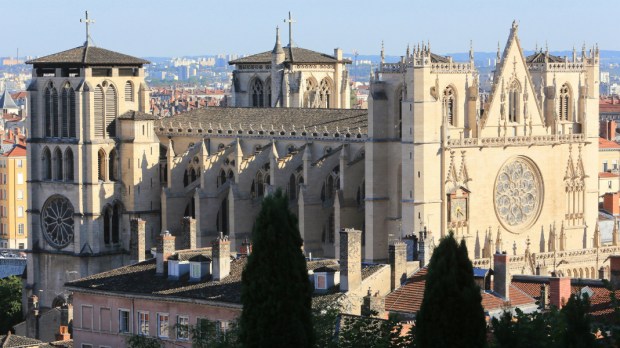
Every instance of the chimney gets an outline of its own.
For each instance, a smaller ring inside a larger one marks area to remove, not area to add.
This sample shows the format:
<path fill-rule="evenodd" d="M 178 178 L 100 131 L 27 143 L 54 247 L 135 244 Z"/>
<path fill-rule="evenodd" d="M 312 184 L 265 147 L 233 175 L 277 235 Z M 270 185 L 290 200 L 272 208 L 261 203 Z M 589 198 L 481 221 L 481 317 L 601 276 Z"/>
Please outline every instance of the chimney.
<path fill-rule="evenodd" d="M 540 293 L 540 301 L 539 308 L 543 310 L 547 308 L 548 297 L 547 292 L 548 294 L 547 285 L 545 284 L 541 284 Z"/>
<path fill-rule="evenodd" d="M 340 267 L 341 271 L 340 280 L 340 291 L 345 292 L 358 289 L 361 284 L 361 231 L 353 229 L 341 229 L 340 234 Z"/>
<path fill-rule="evenodd" d="M 505 301 L 509 301 L 509 290 L 511 281 L 511 277 L 509 273 L 509 255 L 502 253 L 497 253 L 493 255 L 494 267 L 494 291 L 502 297 Z"/>
<path fill-rule="evenodd" d="M 219 237 L 212 242 L 212 269 L 213 279 L 218 281 L 223 279 L 229 275 L 230 271 L 230 242 L 227 235 L 226 237 L 221 231 Z"/>
<path fill-rule="evenodd" d="M 598 278 L 602 280 L 605 279 L 605 269 L 602 265 L 599 269 L 598 274 Z"/>
<path fill-rule="evenodd" d="M 26 336 L 32 338 L 39 339 L 39 303 L 38 296 L 32 294 L 28 299 L 28 313 L 26 321 Z"/>
<path fill-rule="evenodd" d="M 131 235 L 130 240 L 131 247 L 130 245 L 131 256 L 130 260 L 133 262 L 141 262 L 145 260 L 146 247 L 145 246 L 145 238 L 146 230 L 145 226 L 146 222 L 144 220 L 136 218 L 130 219 L 130 231 Z"/>
<path fill-rule="evenodd" d="M 338 48 L 335 48 L 334 51 L 334 56 L 338 61 L 342 61 L 343 59 L 343 53 L 342 49 Z"/>
<path fill-rule="evenodd" d="M 183 230 L 184 238 L 186 242 L 183 248 L 192 250 L 197 248 L 196 243 L 197 236 L 196 235 L 196 219 L 188 216 L 183 218 Z"/>
<path fill-rule="evenodd" d="M 61 325 L 60 327 L 59 325 L 59 331 L 55 336 L 56 340 L 59 341 L 67 341 L 67 340 L 71 339 L 71 335 L 70 335 L 68 330 L 68 326 Z"/>
<path fill-rule="evenodd" d="M 362 309 L 362 316 L 387 319 L 385 311 L 385 298 L 379 295 L 378 291 L 373 295 L 371 290 L 369 287 L 367 295 L 363 298 Z"/>
<path fill-rule="evenodd" d="M 156 261 L 156 274 L 162 276 L 165 274 L 165 269 L 164 264 L 168 259 L 171 256 L 175 253 L 175 236 L 171 235 L 169 231 L 165 231 L 161 236 L 160 234 L 159 241 L 157 250 Z"/>
<path fill-rule="evenodd" d="M 614 120 L 610 120 L 608 124 L 608 140 L 613 141 L 615 141 L 616 131 L 616 121 Z"/>
<path fill-rule="evenodd" d="M 245 255 L 250 255 L 252 251 L 252 244 L 250 240 L 246 238 L 245 238 L 242 243 L 242 244 L 240 248 L 240 254 Z"/>
<path fill-rule="evenodd" d="M 609 257 L 610 261 L 610 282 L 613 288 L 616 289 L 620 289 L 620 255 L 612 255 Z"/>
<path fill-rule="evenodd" d="M 419 244 L 418 259 L 420 263 L 420 268 L 425 267 L 429 263 L 432 253 L 430 248 L 431 246 L 430 241 L 430 237 L 431 233 L 427 231 L 426 226 L 421 232 L 420 230 Z"/>
<path fill-rule="evenodd" d="M 389 247 L 389 259 L 391 270 L 391 290 L 393 290 L 400 287 L 402 283 L 406 280 L 407 274 L 407 263 L 406 244 L 401 241 L 397 241 Z"/>
<path fill-rule="evenodd" d="M 550 299 L 550 304 L 560 309 L 564 306 L 569 299 L 571 295 L 571 285 L 570 278 L 566 277 L 549 277 Z"/>

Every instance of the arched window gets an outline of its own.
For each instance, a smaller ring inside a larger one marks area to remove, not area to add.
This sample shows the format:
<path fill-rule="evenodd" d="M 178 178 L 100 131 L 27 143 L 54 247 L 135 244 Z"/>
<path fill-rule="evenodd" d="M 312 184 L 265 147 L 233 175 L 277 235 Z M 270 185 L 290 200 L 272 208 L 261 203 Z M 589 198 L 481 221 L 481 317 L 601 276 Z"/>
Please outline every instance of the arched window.
<path fill-rule="evenodd" d="M 509 115 L 509 122 L 518 122 L 519 118 L 520 107 L 520 99 L 521 87 L 518 81 L 514 80 L 511 85 L 509 91 L 509 109 L 508 107 Z"/>
<path fill-rule="evenodd" d="M 315 78 L 308 78 L 310 79 L 306 79 L 306 90 L 305 88 L 303 103 L 303 107 L 308 108 L 316 107 L 315 106 L 315 100 L 317 92 L 317 85 L 316 80 L 313 79 Z"/>
<path fill-rule="evenodd" d="M 101 181 L 106 181 L 106 172 L 107 168 L 106 161 L 107 157 L 105 151 L 101 148 L 98 152 L 98 180 Z"/>
<path fill-rule="evenodd" d="M 71 182 L 74 181 L 74 162 L 73 153 L 71 148 L 67 148 L 65 152 L 64 158 L 65 166 L 64 164 L 65 170 L 65 181 Z"/>
<path fill-rule="evenodd" d="M 334 194 L 340 187 L 339 170 L 339 166 L 336 166 L 332 171 L 327 177 L 324 182 L 321 193 L 321 199 L 323 202 L 330 201 L 334 198 Z"/>
<path fill-rule="evenodd" d="M 60 137 L 60 129 L 59 116 L 58 93 L 56 89 L 57 88 L 53 88 L 51 92 L 51 100 L 52 122 L 52 126 L 53 130 L 52 135 L 54 137 Z"/>
<path fill-rule="evenodd" d="M 117 151 L 113 148 L 110 152 L 109 156 L 108 165 L 109 171 L 108 176 L 109 180 L 114 181 L 118 181 L 118 158 Z"/>
<path fill-rule="evenodd" d="M 258 78 L 254 78 L 256 79 L 253 79 L 250 86 L 251 104 L 252 107 L 263 107 L 264 105 L 264 87 L 262 81 Z"/>
<path fill-rule="evenodd" d="M 52 176 L 52 164 L 51 153 L 49 149 L 50 148 L 45 147 L 43 150 L 41 159 L 42 163 L 42 170 L 41 174 L 42 180 L 51 180 Z"/>
<path fill-rule="evenodd" d="M 113 212 L 112 229 L 111 234 L 112 232 L 111 240 L 112 238 L 112 243 L 116 244 L 119 243 L 120 239 L 121 224 L 122 214 L 122 210 L 123 210 L 120 202 L 117 202 L 114 206 Z"/>
<path fill-rule="evenodd" d="M 297 188 L 297 181 L 295 175 L 296 174 L 291 174 L 289 181 L 288 190 L 289 199 L 293 202 L 296 198 Z"/>
<path fill-rule="evenodd" d="M 76 138 L 77 136 L 77 126 L 76 124 L 77 120 L 76 111 L 76 107 L 75 102 L 76 104 L 75 92 L 73 88 L 71 88 L 69 92 L 68 104 L 69 106 L 69 116 L 68 125 L 69 137 Z"/>
<path fill-rule="evenodd" d="M 217 183 L 217 187 L 224 185 L 227 180 L 226 172 L 222 169 L 221 169 L 219 173 Z"/>
<path fill-rule="evenodd" d="M 233 181 L 234 179 L 234 174 L 232 170 L 233 169 L 229 169 L 227 174 L 228 180 Z"/>
<path fill-rule="evenodd" d="M 70 115 L 69 111 L 70 107 L 70 91 L 71 91 L 69 83 L 65 83 L 62 89 L 62 102 L 61 123 L 60 127 L 61 131 L 61 137 L 69 137 L 69 123 Z"/>
<path fill-rule="evenodd" d="M 105 117 L 106 133 L 108 137 L 116 137 L 116 124 L 115 120 L 117 115 L 117 95 L 115 87 L 110 84 L 105 93 Z"/>
<path fill-rule="evenodd" d="M 192 196 L 189 200 L 189 201 L 186 206 L 184 213 L 184 216 L 189 217 L 195 218 L 196 214 L 195 213 L 195 202 L 193 197 Z"/>
<path fill-rule="evenodd" d="M 569 121 L 571 110 L 571 102 L 572 100 L 569 86 L 567 84 L 563 84 L 560 90 L 559 101 L 559 109 L 558 111 L 559 119 L 563 121 Z"/>
<path fill-rule="evenodd" d="M 107 205 L 104 209 L 103 218 L 103 227 L 104 243 L 106 244 L 110 244 L 111 240 L 112 230 L 112 226 L 113 212 L 111 207 Z"/>
<path fill-rule="evenodd" d="M 94 92 L 94 127 L 95 137 L 99 137 L 102 138 L 104 134 L 104 126 L 105 122 L 104 113 L 104 96 L 103 89 L 101 85 L 97 85 Z"/>
<path fill-rule="evenodd" d="M 265 91 L 266 89 L 265 98 L 266 98 L 265 102 L 265 106 L 267 107 L 271 107 L 272 98 L 271 79 L 272 78 L 267 78 L 265 82 Z"/>
<path fill-rule="evenodd" d="M 265 194 L 265 190 L 266 186 L 270 183 L 269 169 L 270 167 L 268 162 L 262 168 L 258 170 L 252 183 L 251 190 L 251 194 L 253 198 L 261 197 Z"/>
<path fill-rule="evenodd" d="M 228 198 L 224 198 L 221 203 L 220 208 L 217 214 L 216 221 L 216 227 L 218 232 L 222 232 L 226 235 L 230 234 L 229 233 L 228 210 Z"/>
<path fill-rule="evenodd" d="M 456 98 L 454 90 L 452 86 L 448 86 L 444 91 L 443 98 L 443 103 L 444 113 L 447 120 L 448 124 L 452 126 L 456 126 L 456 117 L 455 112 L 456 102 Z"/>
<path fill-rule="evenodd" d="M 322 79 L 321 81 L 319 90 L 320 108 L 328 108 L 332 107 L 331 95 L 332 95 L 331 81 L 327 78 Z"/>
<path fill-rule="evenodd" d="M 396 107 L 397 117 L 397 121 L 398 135 L 399 139 L 402 139 L 402 107 L 403 95 L 402 88 L 397 91 L 398 104 Z"/>
<path fill-rule="evenodd" d="M 63 181 L 63 164 L 62 151 L 57 146 L 54 151 L 53 161 L 54 165 L 54 169 L 53 178 L 55 180 Z"/>
<path fill-rule="evenodd" d="M 45 107 L 45 136 L 47 137 L 51 137 L 53 133 L 52 109 L 52 102 L 51 91 L 49 87 L 46 87 L 45 92 L 44 99 L 46 100 L 44 101 Z"/>
<path fill-rule="evenodd" d="M 133 86 L 132 82 L 128 80 L 128 82 L 127 80 L 124 87 L 124 91 L 125 101 L 132 102 L 134 101 L 134 97 Z"/>

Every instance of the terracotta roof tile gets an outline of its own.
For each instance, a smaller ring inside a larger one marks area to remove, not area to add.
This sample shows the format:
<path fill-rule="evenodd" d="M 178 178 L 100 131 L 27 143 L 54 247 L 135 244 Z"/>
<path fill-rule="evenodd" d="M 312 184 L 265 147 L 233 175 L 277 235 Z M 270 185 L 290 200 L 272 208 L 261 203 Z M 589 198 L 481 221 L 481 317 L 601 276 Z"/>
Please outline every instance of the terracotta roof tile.
<path fill-rule="evenodd" d="M 599 149 L 620 149 L 620 144 L 616 143 L 615 141 L 611 141 L 604 138 L 599 137 L 599 142 L 598 140 L 599 145 Z"/>
<path fill-rule="evenodd" d="M 619 176 L 619 175 L 614 173 L 608 172 L 599 172 L 599 178 L 614 178 Z"/>

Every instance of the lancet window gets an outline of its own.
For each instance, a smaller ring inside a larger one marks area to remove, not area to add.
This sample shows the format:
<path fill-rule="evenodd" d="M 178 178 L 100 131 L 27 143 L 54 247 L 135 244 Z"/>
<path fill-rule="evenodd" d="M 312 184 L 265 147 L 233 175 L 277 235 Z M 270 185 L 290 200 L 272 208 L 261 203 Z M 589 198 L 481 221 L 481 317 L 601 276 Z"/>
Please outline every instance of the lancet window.
<path fill-rule="evenodd" d="M 253 107 L 264 107 L 264 101 L 265 95 L 263 82 L 258 78 L 254 78 L 256 79 L 253 79 L 250 85 L 251 105 Z"/>
<path fill-rule="evenodd" d="M 520 110 L 520 105 L 521 87 L 518 81 L 515 80 L 511 85 L 509 91 L 509 106 L 508 110 L 509 114 L 509 122 L 518 122 L 518 118 Z"/>
<path fill-rule="evenodd" d="M 311 108 L 315 107 L 315 100 L 317 92 L 317 85 L 316 80 L 313 79 L 315 78 L 308 78 L 310 79 L 306 79 L 306 88 L 304 93 L 303 106 L 303 107 L 307 108 Z"/>
<path fill-rule="evenodd" d="M 571 104 L 572 100 L 569 86 L 567 84 L 563 84 L 560 90 L 558 108 L 559 106 L 558 115 L 560 120 L 565 121 L 569 121 L 571 110 Z"/>
<path fill-rule="evenodd" d="M 456 117 L 455 113 L 456 101 L 456 96 L 454 90 L 452 86 L 449 86 L 445 88 L 443 95 L 443 103 L 444 113 L 448 124 L 452 126 L 456 126 Z"/>

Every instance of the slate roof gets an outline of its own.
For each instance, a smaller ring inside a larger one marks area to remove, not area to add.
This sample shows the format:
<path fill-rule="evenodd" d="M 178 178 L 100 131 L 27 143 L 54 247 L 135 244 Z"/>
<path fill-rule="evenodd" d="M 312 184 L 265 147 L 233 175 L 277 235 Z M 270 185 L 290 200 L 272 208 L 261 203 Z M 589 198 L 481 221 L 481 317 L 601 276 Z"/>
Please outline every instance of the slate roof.
<path fill-rule="evenodd" d="M 295 130 L 300 136 L 305 126 L 308 133 L 316 132 L 322 134 L 326 128 L 332 133 L 338 131 L 342 134 L 348 129 L 352 132 L 366 134 L 368 122 L 368 110 L 348 109 L 287 108 L 258 108 L 236 107 L 212 107 L 196 109 L 167 118 L 161 120 L 158 132 L 163 133 L 168 133 L 171 127 L 175 133 L 180 123 L 184 129 L 192 125 L 194 132 L 201 126 L 205 134 L 209 128 L 215 132 L 219 129 L 225 131 L 230 130 L 239 131 L 237 130 L 249 131 L 253 129 L 258 133 L 262 126 L 268 134 L 272 126 L 276 133 L 284 128 L 288 132 Z"/>
<path fill-rule="evenodd" d="M 334 56 L 298 47 L 284 47 L 285 57 L 285 63 L 337 63 L 338 61 Z M 230 61 L 229 60 L 229 65 L 258 63 L 263 64 L 271 64 L 272 51 L 268 51 L 256 54 Z M 351 63 L 350 60 L 345 59 L 345 63 Z"/>
<path fill-rule="evenodd" d="M 150 259 L 142 262 L 89 276 L 64 284 L 73 289 L 81 289 L 122 294 L 139 294 L 162 298 L 172 297 L 221 302 L 235 304 L 241 304 L 241 274 L 247 262 L 247 257 L 243 255 L 231 260 L 230 275 L 219 281 L 213 281 L 211 277 L 199 282 L 190 282 L 188 273 L 176 280 L 156 276 L 156 259 Z M 211 248 L 181 251 L 175 254 L 175 259 L 186 260 L 201 255 L 211 258 Z M 322 259 L 318 260 L 307 261 L 307 270 L 313 270 L 325 267 L 338 267 L 338 261 L 334 259 Z M 324 303 L 335 300 L 341 295 L 337 286 L 329 291 L 313 295 L 318 298 L 312 303 Z M 362 280 L 370 276 L 386 265 L 362 264 Z"/>
<path fill-rule="evenodd" d="M 548 58 L 548 62 L 564 62 L 564 59 L 558 56 L 553 55 L 540 51 L 542 52 L 537 52 L 531 55 L 526 57 L 526 62 L 529 63 L 544 63 L 545 61 L 545 56 L 549 57 Z"/>
<path fill-rule="evenodd" d="M 22 275 L 26 267 L 26 262 L 27 262 L 26 258 L 6 258 L 0 257 L 0 279 L 6 278 L 10 276 L 18 276 L 18 277 Z"/>
<path fill-rule="evenodd" d="M 14 335 L 9 332 L 7 335 L 0 335 L 0 347 L 5 348 L 16 348 L 35 347 L 39 347 L 43 342 L 39 340 L 22 336 Z"/>
<path fill-rule="evenodd" d="M 19 109 L 19 108 L 14 101 L 10 94 L 9 94 L 7 89 L 5 89 L 1 97 L 0 98 L 0 109 Z"/>
<path fill-rule="evenodd" d="M 55 64 L 77 64 L 89 66 L 90 65 L 139 65 L 150 64 L 149 61 L 120 53 L 105 49 L 88 45 L 90 46 L 81 46 L 57 53 L 34 59 L 27 61 L 26 64 L 40 65 Z"/>
<path fill-rule="evenodd" d="M 139 111 L 136 111 L 130 110 L 119 116 L 118 119 L 125 120 L 136 120 L 140 121 L 151 120 L 157 120 L 158 118 L 153 115 Z"/>

